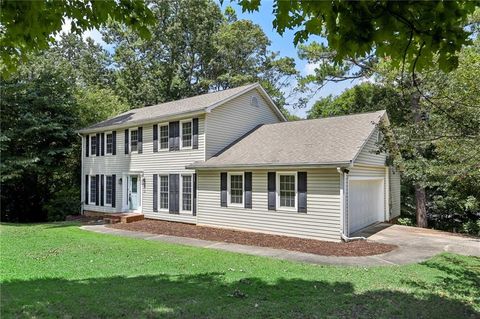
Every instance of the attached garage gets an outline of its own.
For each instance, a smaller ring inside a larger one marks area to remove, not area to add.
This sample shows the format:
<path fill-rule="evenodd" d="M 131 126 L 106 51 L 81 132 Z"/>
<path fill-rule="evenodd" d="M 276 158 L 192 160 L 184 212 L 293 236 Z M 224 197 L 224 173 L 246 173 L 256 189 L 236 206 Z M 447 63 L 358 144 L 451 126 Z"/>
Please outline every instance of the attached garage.
<path fill-rule="evenodd" d="M 381 222 L 385 220 L 384 210 L 384 179 L 371 178 L 369 179 L 351 179 L 349 183 L 348 202 L 349 211 L 348 218 L 349 232 L 350 234 L 377 222 Z"/>

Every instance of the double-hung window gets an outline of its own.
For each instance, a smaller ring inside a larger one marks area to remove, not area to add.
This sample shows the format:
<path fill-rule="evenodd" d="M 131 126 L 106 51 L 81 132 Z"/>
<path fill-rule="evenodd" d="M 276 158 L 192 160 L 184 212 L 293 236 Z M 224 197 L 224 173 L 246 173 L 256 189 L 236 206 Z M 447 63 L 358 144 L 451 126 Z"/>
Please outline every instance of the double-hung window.
<path fill-rule="evenodd" d="M 182 180 L 182 184 L 181 182 L 182 190 L 181 188 L 182 196 L 182 201 L 181 206 L 182 204 L 181 210 L 184 211 L 192 211 L 192 175 L 183 175 L 181 176 Z"/>
<path fill-rule="evenodd" d="M 169 125 L 167 124 L 162 124 L 164 125 L 160 125 L 159 130 L 159 148 L 162 150 L 168 150 L 169 148 Z"/>
<path fill-rule="evenodd" d="M 106 136 L 106 142 L 105 140 L 106 148 L 106 154 L 113 154 L 113 134 L 111 133 L 107 133 Z"/>
<path fill-rule="evenodd" d="M 233 206 L 242 206 L 243 202 L 244 188 L 244 178 L 243 173 L 229 173 L 228 189 L 229 191 L 229 204 Z"/>
<path fill-rule="evenodd" d="M 90 191 L 89 195 L 90 199 L 89 198 L 89 203 L 95 205 L 97 200 L 97 185 L 96 176 L 94 175 L 95 176 L 90 176 Z"/>
<path fill-rule="evenodd" d="M 90 138 L 90 151 L 91 155 L 96 155 L 97 153 L 97 147 L 98 147 L 97 143 L 98 143 L 96 135 L 92 135 Z"/>
<path fill-rule="evenodd" d="M 130 138 L 131 152 L 137 152 L 138 150 L 138 130 L 136 129 L 132 129 L 134 130 L 130 130 Z"/>
<path fill-rule="evenodd" d="M 297 185 L 296 181 L 297 177 L 296 173 L 277 173 L 277 190 L 278 194 L 277 199 L 278 207 L 283 208 L 292 209 L 296 209 L 296 201 Z"/>
<path fill-rule="evenodd" d="M 113 187 L 113 180 L 111 175 L 106 175 L 105 178 L 105 204 L 108 205 L 112 205 Z"/>
<path fill-rule="evenodd" d="M 159 178 L 159 191 L 160 201 L 159 199 L 160 205 L 160 209 L 167 210 L 168 210 L 169 206 L 169 176 L 167 175 L 160 175 Z"/>
<path fill-rule="evenodd" d="M 190 120 L 186 121 L 182 121 L 181 124 L 181 148 L 191 148 L 192 146 L 192 122 L 193 121 Z"/>

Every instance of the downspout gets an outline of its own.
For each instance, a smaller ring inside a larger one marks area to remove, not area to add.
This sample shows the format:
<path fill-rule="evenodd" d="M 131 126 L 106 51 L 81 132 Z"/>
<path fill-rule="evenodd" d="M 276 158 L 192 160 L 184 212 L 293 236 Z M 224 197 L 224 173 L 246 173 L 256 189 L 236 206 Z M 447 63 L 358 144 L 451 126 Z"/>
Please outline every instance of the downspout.
<path fill-rule="evenodd" d="M 83 199 L 85 198 L 85 194 L 84 193 L 82 197 L 82 192 L 83 192 L 85 188 L 85 184 L 83 188 L 82 185 L 82 184 L 84 180 L 84 167 L 83 162 L 84 154 L 83 154 L 85 146 L 84 145 L 84 141 L 83 136 L 79 133 L 77 131 L 77 135 L 81 138 L 81 178 L 81 198 L 80 215 L 83 215 L 84 210 L 84 206 L 85 204 Z"/>
<path fill-rule="evenodd" d="M 346 205 L 345 194 L 347 190 L 346 185 L 347 175 L 349 171 L 349 170 L 343 167 L 337 167 L 337 171 L 340 175 L 341 185 L 340 208 L 341 206 L 341 226 L 340 235 L 342 240 L 346 242 L 348 242 L 358 240 L 366 240 L 366 238 L 364 237 L 348 237 L 345 233 L 346 224 L 345 222 L 347 219 L 346 208 L 345 210 Z"/>

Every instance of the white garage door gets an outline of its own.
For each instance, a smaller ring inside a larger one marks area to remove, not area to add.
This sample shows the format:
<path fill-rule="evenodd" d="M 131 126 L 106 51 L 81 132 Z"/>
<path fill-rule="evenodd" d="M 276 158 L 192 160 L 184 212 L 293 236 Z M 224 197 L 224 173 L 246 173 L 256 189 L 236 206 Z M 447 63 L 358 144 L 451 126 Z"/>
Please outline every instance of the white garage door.
<path fill-rule="evenodd" d="M 383 180 L 350 180 L 349 195 L 349 219 L 348 221 L 350 230 L 350 234 L 367 226 L 380 221 L 384 221 L 384 197 Z"/>

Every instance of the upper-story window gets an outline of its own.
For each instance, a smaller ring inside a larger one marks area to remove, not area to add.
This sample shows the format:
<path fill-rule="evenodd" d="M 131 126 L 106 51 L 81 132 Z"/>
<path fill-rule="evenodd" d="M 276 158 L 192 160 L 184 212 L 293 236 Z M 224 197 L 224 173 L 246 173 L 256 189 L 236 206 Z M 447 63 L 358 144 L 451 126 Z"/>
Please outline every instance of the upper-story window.
<path fill-rule="evenodd" d="M 159 128 L 160 133 L 159 144 L 161 150 L 164 150 L 169 148 L 169 125 L 167 124 L 161 124 Z"/>
<path fill-rule="evenodd" d="M 98 147 L 97 143 L 97 139 L 96 135 L 92 135 L 90 138 L 90 150 L 91 155 L 96 155 L 97 153 L 97 147 Z"/>
<path fill-rule="evenodd" d="M 193 121 L 190 120 L 186 121 L 182 121 L 181 124 L 181 148 L 191 148 L 192 146 L 192 122 Z"/>
<path fill-rule="evenodd" d="M 106 146 L 106 154 L 113 154 L 113 133 L 107 133 L 106 136 L 106 142 L 105 140 Z"/>
<path fill-rule="evenodd" d="M 138 150 L 138 130 L 136 129 L 132 129 L 134 130 L 130 130 L 130 138 L 131 152 L 137 152 Z"/>

